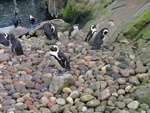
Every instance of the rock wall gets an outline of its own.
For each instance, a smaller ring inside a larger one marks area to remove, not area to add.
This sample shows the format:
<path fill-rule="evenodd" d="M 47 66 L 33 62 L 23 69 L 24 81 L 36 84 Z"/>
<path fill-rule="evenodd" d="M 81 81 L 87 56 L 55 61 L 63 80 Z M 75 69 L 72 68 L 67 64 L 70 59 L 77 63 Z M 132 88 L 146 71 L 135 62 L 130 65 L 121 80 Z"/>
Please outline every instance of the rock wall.
<path fill-rule="evenodd" d="M 108 36 L 105 41 L 106 45 L 110 46 L 113 42 L 128 38 L 126 39 L 132 40 L 133 47 L 137 50 L 139 50 L 137 52 L 141 57 L 143 62 L 145 59 L 149 58 L 149 50 L 150 29 L 149 24 L 150 16 L 150 10 L 149 5 L 150 7 L 150 1 L 148 0 L 119 0 L 90 0 L 59 0 L 58 2 L 64 4 L 62 5 L 58 5 L 59 9 L 58 11 L 60 16 L 65 20 L 70 21 L 74 24 L 75 23 L 80 23 L 80 29 L 81 27 L 84 32 L 87 32 L 92 24 L 97 24 L 99 28 L 99 30 L 103 28 L 103 27 L 107 27 L 109 28 L 109 32 Z M 55 0 L 47 0 L 49 4 L 50 3 Z M 147 62 L 146 63 L 150 62 L 150 59 L 149 59 L 145 61 Z"/>

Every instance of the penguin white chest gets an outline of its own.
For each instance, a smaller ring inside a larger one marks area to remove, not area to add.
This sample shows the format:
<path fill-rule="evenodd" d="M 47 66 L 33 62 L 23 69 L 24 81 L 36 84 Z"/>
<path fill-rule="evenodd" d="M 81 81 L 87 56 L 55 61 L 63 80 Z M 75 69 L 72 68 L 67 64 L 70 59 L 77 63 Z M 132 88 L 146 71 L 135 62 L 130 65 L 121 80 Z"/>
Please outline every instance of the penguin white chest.
<path fill-rule="evenodd" d="M 64 69 L 59 63 L 54 56 L 52 56 L 50 57 L 53 62 L 57 68 L 59 70 L 63 71 Z"/>

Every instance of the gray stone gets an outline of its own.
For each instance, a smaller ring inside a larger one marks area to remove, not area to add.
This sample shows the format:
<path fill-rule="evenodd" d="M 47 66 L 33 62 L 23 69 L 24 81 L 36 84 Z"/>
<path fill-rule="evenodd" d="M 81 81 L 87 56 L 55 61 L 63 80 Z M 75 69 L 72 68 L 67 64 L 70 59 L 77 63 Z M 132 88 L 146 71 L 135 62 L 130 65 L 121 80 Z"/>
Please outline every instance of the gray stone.
<path fill-rule="evenodd" d="M 139 106 L 139 102 L 137 101 L 132 101 L 131 103 L 127 104 L 127 107 L 130 109 L 137 109 Z"/>
<path fill-rule="evenodd" d="M 87 107 L 94 108 L 100 105 L 100 101 L 98 100 L 91 100 L 87 102 L 86 105 Z"/>
<path fill-rule="evenodd" d="M 98 94 L 98 99 L 101 100 L 105 100 L 106 99 L 111 95 L 110 90 L 111 89 L 107 88 L 105 89 Z"/>
<path fill-rule="evenodd" d="M 117 107 L 121 109 L 125 107 L 127 105 L 123 102 L 116 101 L 115 104 Z"/>
<path fill-rule="evenodd" d="M 28 33 L 28 30 L 20 26 L 19 25 L 16 29 L 14 26 L 10 26 L 8 27 L 0 28 L 0 33 L 10 33 L 14 34 L 16 38 L 17 38 L 23 35 Z"/>
<path fill-rule="evenodd" d="M 148 110 L 150 108 L 148 104 L 143 104 L 145 103 L 141 104 L 140 103 L 140 107 L 145 110 Z"/>
<path fill-rule="evenodd" d="M 87 109 L 86 111 L 83 112 L 86 113 L 94 113 L 94 109 L 93 108 L 89 108 L 91 109 Z"/>
<path fill-rule="evenodd" d="M 129 78 L 129 82 L 133 84 L 139 85 L 140 83 L 137 77 L 135 76 L 130 76 Z"/>
<path fill-rule="evenodd" d="M 40 111 L 42 111 L 42 113 L 51 113 L 51 111 L 47 108 L 42 107 L 41 106 Z"/>
<path fill-rule="evenodd" d="M 9 57 L 5 54 L 0 54 L 0 62 L 8 61 L 9 59 Z"/>
<path fill-rule="evenodd" d="M 51 82 L 52 80 L 51 84 L 50 82 L 49 91 L 55 94 L 56 93 L 58 93 L 65 87 L 71 86 L 75 83 L 74 78 L 71 74 L 65 73 L 61 76 L 55 75 L 53 76 Z"/>
<path fill-rule="evenodd" d="M 89 88 L 94 89 L 92 90 L 96 90 L 100 88 L 100 82 L 94 82 L 90 84 L 89 83 Z"/>
<path fill-rule="evenodd" d="M 118 83 L 122 85 L 126 83 L 126 80 L 123 78 L 119 78 L 118 81 Z"/>
<path fill-rule="evenodd" d="M 26 83 L 25 87 L 28 88 L 34 88 L 35 87 L 35 83 L 33 82 L 30 82 Z"/>
<path fill-rule="evenodd" d="M 145 73 L 147 71 L 146 67 L 142 66 L 138 66 L 135 70 L 136 73 Z"/>
<path fill-rule="evenodd" d="M 85 102 L 92 100 L 94 97 L 90 95 L 84 95 L 80 97 L 80 101 Z"/>
<path fill-rule="evenodd" d="M 97 106 L 95 109 L 96 112 L 104 112 L 105 110 L 105 106 Z"/>
<path fill-rule="evenodd" d="M 60 105 L 57 104 L 53 105 L 50 109 L 50 110 L 52 113 L 56 113 L 59 108 L 59 106 Z"/>

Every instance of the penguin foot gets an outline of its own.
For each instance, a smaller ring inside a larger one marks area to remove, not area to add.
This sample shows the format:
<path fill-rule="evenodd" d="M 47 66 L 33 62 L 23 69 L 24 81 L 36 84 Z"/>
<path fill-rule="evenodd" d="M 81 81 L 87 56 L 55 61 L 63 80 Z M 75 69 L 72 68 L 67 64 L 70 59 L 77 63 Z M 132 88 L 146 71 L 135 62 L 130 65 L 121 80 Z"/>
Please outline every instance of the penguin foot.
<path fill-rule="evenodd" d="M 62 76 L 64 72 L 60 70 L 57 72 L 58 77 L 59 76 Z"/>

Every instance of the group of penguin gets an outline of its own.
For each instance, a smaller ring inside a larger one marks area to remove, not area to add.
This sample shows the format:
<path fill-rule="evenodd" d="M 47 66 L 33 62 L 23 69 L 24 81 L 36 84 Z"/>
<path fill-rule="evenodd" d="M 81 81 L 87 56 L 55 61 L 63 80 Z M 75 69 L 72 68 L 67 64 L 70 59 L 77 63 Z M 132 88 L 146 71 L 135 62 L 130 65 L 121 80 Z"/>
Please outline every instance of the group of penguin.
<path fill-rule="evenodd" d="M 59 73 L 65 71 L 69 70 L 71 68 L 69 60 L 64 54 L 65 53 L 61 52 L 57 45 L 51 45 L 50 47 L 50 51 L 49 53 L 51 57 L 51 59 L 56 66 L 59 72 Z M 85 39 L 83 40 L 86 42 L 90 44 L 92 44 L 92 50 L 96 50 L 101 48 L 101 46 L 103 43 L 105 36 L 109 31 L 108 28 L 104 28 L 100 30 L 101 31 L 97 33 L 97 28 L 95 24 L 90 27 L 90 30 L 87 35 Z M 57 35 L 55 34 L 57 34 L 57 30 L 53 23 L 50 21 L 49 21 L 44 25 L 43 30 L 44 28 L 44 32 L 47 38 L 51 40 L 53 39 L 55 40 L 59 40 Z M 77 35 L 78 31 L 79 30 L 78 25 L 75 24 L 69 31 L 68 36 L 69 40 L 73 38 Z M 50 28 L 49 30 L 46 28 Z"/>
<path fill-rule="evenodd" d="M 51 57 L 51 59 L 57 68 L 59 73 L 69 70 L 71 68 L 69 60 L 64 54 L 65 53 L 61 52 L 57 45 L 51 45 L 50 47 L 50 51 L 49 53 Z M 84 41 L 92 45 L 92 48 L 93 50 L 100 49 L 102 44 L 104 40 L 105 35 L 109 32 L 108 28 L 104 28 L 100 30 L 101 31 L 97 33 L 97 29 L 95 24 L 90 27 L 90 30 L 87 35 Z M 17 40 L 13 34 L 4 33 L 0 33 L 0 43 L 4 45 L 5 46 L 11 46 L 11 51 L 16 54 L 19 55 L 23 55 L 24 53 L 20 42 Z M 43 28 L 45 36 L 50 40 L 54 40 L 58 41 L 59 40 L 56 27 L 55 26 L 51 21 L 49 21 L 43 25 Z M 76 35 L 78 31 L 79 30 L 78 25 L 75 24 L 69 31 L 68 36 L 69 39 L 71 39 L 76 36 Z M 15 29 L 21 22 L 21 21 L 19 17 L 17 12 L 15 12 L 14 15 L 14 23 Z M 35 18 L 31 15 L 30 15 L 29 20 L 33 25 L 35 21 Z"/>

